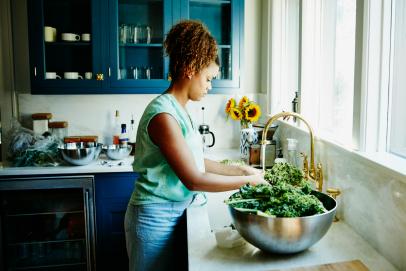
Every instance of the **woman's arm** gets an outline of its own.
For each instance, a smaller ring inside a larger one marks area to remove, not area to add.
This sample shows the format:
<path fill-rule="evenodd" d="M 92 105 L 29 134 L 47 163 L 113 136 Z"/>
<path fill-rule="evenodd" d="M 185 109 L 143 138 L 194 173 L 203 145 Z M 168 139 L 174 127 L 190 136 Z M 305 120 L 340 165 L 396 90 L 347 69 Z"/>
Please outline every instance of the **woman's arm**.
<path fill-rule="evenodd" d="M 200 191 L 215 192 L 232 190 L 237 189 L 246 183 L 250 183 L 255 185 L 261 183 L 265 183 L 262 173 L 249 176 L 228 176 L 207 172 L 200 172 L 197 167 L 194 161 L 194 158 L 184 139 L 177 121 L 170 115 L 165 113 L 162 113 L 155 116 L 149 123 L 148 130 L 149 135 L 152 140 L 160 149 L 167 161 L 179 178 L 188 189 L 194 191 Z"/>
<path fill-rule="evenodd" d="M 206 172 L 207 172 L 224 175 L 233 176 L 250 175 L 254 175 L 261 174 L 262 170 L 256 169 L 247 165 L 241 165 L 237 166 L 233 165 L 226 165 L 209 159 L 205 159 L 205 164 Z"/>

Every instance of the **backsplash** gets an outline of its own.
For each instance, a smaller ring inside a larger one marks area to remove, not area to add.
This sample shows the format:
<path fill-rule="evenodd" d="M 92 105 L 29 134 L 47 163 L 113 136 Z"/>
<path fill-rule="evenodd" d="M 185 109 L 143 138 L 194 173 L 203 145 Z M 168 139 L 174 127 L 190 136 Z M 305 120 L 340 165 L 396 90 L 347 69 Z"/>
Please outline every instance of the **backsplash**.
<path fill-rule="evenodd" d="M 338 199 L 339 206 L 338 211 L 338 217 L 343 220 L 400 270 L 406 270 L 406 259 L 403 254 L 406 249 L 406 178 L 402 175 L 366 159 L 355 153 L 328 142 L 316 138 L 315 143 L 315 162 L 323 163 L 324 177 L 324 190 L 330 187 L 339 188 L 342 193 Z M 288 124 L 279 122 L 281 129 L 280 134 L 282 139 L 291 138 L 299 139 L 297 148 L 299 152 L 305 151 L 310 157 L 310 142 L 308 134 Z M 287 141 L 282 140 L 283 149 L 286 150 Z"/>
<path fill-rule="evenodd" d="M 18 94 L 18 101 L 20 117 L 23 127 L 32 128 L 31 114 L 41 112 L 49 112 L 53 114 L 52 121 L 67 121 L 69 124 L 68 131 L 68 135 L 95 135 L 99 136 L 99 141 L 106 144 L 111 144 L 112 133 L 115 110 L 120 110 L 120 120 L 129 126 L 132 114 L 134 116 L 135 124 L 135 130 L 145 108 L 148 104 L 156 95 L 41 95 Z M 198 102 L 189 102 L 187 106 L 189 113 L 195 120 L 198 125 L 202 123 L 203 119 L 201 107 L 205 107 L 204 122 L 209 125 L 216 137 L 216 142 L 214 148 L 237 148 L 239 145 L 239 136 L 240 126 L 238 122 L 226 119 L 225 106 L 229 98 L 233 97 L 238 100 L 243 96 L 238 94 L 210 94 Z M 265 113 L 266 94 L 256 94 L 243 93 L 249 98 L 259 102 L 264 115 Z"/>

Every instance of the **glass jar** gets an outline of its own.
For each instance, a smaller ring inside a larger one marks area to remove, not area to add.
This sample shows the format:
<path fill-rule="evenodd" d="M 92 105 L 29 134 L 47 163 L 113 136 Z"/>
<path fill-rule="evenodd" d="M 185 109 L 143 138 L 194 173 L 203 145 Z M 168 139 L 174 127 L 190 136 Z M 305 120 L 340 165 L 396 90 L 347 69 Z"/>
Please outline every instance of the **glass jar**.
<path fill-rule="evenodd" d="M 68 135 L 68 123 L 65 121 L 61 121 L 57 122 L 50 122 L 48 125 L 49 128 L 52 135 L 60 141 L 63 142 L 65 137 L 69 136 Z"/>

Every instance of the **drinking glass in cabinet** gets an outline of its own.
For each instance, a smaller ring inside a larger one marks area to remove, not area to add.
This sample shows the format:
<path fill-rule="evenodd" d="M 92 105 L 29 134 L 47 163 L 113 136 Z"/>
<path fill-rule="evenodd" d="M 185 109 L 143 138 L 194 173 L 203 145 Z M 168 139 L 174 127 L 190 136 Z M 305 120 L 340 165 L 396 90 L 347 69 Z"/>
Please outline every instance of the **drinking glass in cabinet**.
<path fill-rule="evenodd" d="M 125 41 L 128 43 L 134 43 L 134 26 L 132 25 L 127 25 L 126 30 L 127 34 L 126 35 L 127 40 Z"/>
<path fill-rule="evenodd" d="M 144 43 L 148 44 L 151 43 L 151 28 L 147 25 L 142 25 L 141 28 L 141 42 Z"/>
<path fill-rule="evenodd" d="M 119 71 L 119 79 L 127 79 L 127 69 L 125 68 L 120 68 Z"/>
<path fill-rule="evenodd" d="M 127 43 L 128 38 L 128 34 L 129 30 L 128 30 L 130 26 L 125 24 L 121 24 L 120 27 L 120 32 L 119 30 L 120 35 L 120 39 L 119 37 L 120 43 L 124 44 Z"/>
<path fill-rule="evenodd" d="M 135 25 L 133 30 L 133 42 L 136 43 L 140 43 L 141 41 L 141 37 L 142 33 L 141 29 L 139 25 Z"/>

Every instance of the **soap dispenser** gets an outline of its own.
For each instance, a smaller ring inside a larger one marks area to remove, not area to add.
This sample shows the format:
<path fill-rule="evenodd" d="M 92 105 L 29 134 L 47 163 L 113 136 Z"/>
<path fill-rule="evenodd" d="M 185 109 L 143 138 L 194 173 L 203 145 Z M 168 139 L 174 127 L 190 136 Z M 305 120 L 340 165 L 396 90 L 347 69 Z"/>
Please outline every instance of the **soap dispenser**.
<path fill-rule="evenodd" d="M 288 162 L 296 167 L 298 167 L 297 154 L 297 139 L 289 138 L 287 138 L 288 145 L 287 146 Z"/>

